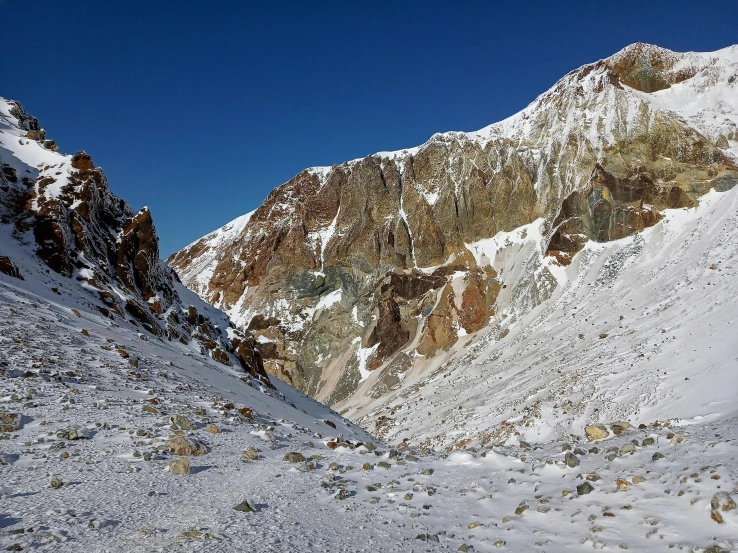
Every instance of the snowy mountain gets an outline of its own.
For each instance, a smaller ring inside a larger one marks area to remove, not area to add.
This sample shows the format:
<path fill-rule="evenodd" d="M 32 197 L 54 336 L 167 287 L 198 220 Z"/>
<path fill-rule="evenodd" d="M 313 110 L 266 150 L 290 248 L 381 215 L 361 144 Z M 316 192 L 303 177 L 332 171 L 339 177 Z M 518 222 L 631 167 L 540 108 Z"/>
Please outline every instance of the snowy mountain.
<path fill-rule="evenodd" d="M 516 118 L 475 133 L 438 135 L 419 148 L 304 172 L 269 196 L 265 205 L 204 238 L 173 258 L 188 286 L 234 315 L 237 324 L 182 285 L 173 271 L 158 259 L 158 241 L 149 210 L 134 211 L 109 191 L 106 177 L 85 152 L 64 156 L 16 101 L 0 100 L 0 549 L 14 551 L 575 551 L 606 550 L 716 552 L 735 549 L 738 529 L 737 349 L 735 345 L 738 220 L 734 86 L 736 48 L 709 54 L 679 54 L 638 44 L 613 57 L 571 74 Z M 332 401 L 373 435 L 268 374 L 264 369 Z"/>
<path fill-rule="evenodd" d="M 548 308 L 561 296 L 574 268 L 599 245 L 628 239 L 639 241 L 667 225 L 671 209 L 694 209 L 708 191 L 725 192 L 738 183 L 738 45 L 710 53 L 678 53 L 639 42 L 608 58 L 572 71 L 518 114 L 476 132 L 436 134 L 422 146 L 395 152 L 383 152 L 336 166 L 311 168 L 274 190 L 258 209 L 183 249 L 168 259 L 186 285 L 229 315 L 238 327 L 256 333 L 268 372 L 353 417 L 374 416 L 440 369 L 461 358 L 484 364 L 487 353 L 473 344 L 494 342 L 505 348 L 522 322 L 536 329 L 531 316 Z M 433 422 L 441 437 L 450 429 Z"/>

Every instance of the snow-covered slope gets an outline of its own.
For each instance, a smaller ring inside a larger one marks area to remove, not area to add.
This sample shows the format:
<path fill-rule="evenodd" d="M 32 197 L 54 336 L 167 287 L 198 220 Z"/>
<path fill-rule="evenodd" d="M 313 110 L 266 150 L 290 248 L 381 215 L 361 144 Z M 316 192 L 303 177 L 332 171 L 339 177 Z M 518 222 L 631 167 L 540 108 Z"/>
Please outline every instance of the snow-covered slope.
<path fill-rule="evenodd" d="M 253 551 L 558 551 L 627 550 L 634 552 L 732 550 L 737 530 L 738 440 L 734 403 L 734 373 L 727 364 L 730 345 L 716 324 L 709 340 L 682 350 L 686 363 L 662 364 L 673 345 L 672 333 L 682 338 L 705 324 L 705 314 L 715 313 L 714 323 L 736 323 L 707 296 L 698 309 L 682 315 L 678 309 L 646 302 L 654 313 L 642 313 L 643 299 L 637 291 L 621 300 L 623 309 L 636 307 L 633 328 L 649 328 L 638 347 L 652 371 L 624 367 L 638 356 L 621 353 L 614 375 L 603 365 L 613 350 L 552 352 L 549 359 L 540 357 L 541 345 L 574 338 L 566 325 L 541 315 L 553 338 L 510 335 L 512 364 L 493 367 L 456 366 L 450 376 L 463 385 L 445 388 L 436 381 L 423 387 L 431 402 L 416 394 L 405 399 L 416 415 L 402 421 L 418 428 L 415 438 L 430 434 L 441 413 L 473 428 L 503 407 L 522 435 L 504 445 L 471 441 L 463 452 L 437 453 L 418 447 L 389 448 L 310 399 L 276 381 L 277 391 L 243 382 L 243 373 L 200 354 L 201 350 L 141 333 L 129 322 L 114 323 L 89 307 L 84 288 L 54 272 L 46 272 L 33 255 L 19 248 L 10 250 L 26 280 L 0 274 L 0 546 L 4 549 L 46 552 Z M 738 203 L 732 190 L 728 199 L 710 196 L 699 216 L 670 217 L 671 229 L 653 230 L 713 244 L 678 289 L 721 290 L 719 298 L 735 308 L 727 290 L 736 269 L 734 250 Z M 583 424 L 580 402 L 592 393 L 610 416 L 631 415 L 635 427 L 589 444 L 580 427 L 556 440 L 551 426 L 568 418 L 547 401 L 549 387 Z M 609 245 L 610 256 L 591 251 L 602 278 L 593 282 L 571 280 L 572 292 L 597 286 L 605 294 L 621 264 L 611 261 L 627 244 Z M 654 390 L 640 412 L 618 411 L 602 393 L 618 389 L 629 400 L 637 390 Z M 503 378 L 502 388 L 464 386 L 479 372 Z M 677 404 L 661 403 L 664 412 L 680 412 L 691 420 L 668 420 L 649 401 L 661 395 Z M 617 321 L 606 327 L 598 314 L 598 324 L 585 331 L 590 342 L 602 328 L 618 339 Z M 186 439 L 199 455 L 173 454 L 171 438 Z M 591 306 L 572 293 L 558 304 L 583 309 Z M 203 313 L 215 314 L 179 286 L 176 291 Z M 559 353 L 578 362 L 558 375 Z M 168 469 L 186 458 L 190 474 L 179 475 Z M 703 230 L 707 216 L 721 218 L 725 224 Z M 535 423 L 529 427 L 517 419 L 513 407 Z M 689 358 L 703 359 L 707 369 L 699 372 Z M 549 385 L 537 391 L 536 378 Z M 689 405 L 705 408 L 691 413 Z"/>
<path fill-rule="evenodd" d="M 0 546 L 4 549 L 46 552 L 253 551 L 546 551 L 628 550 L 636 552 L 732 550 L 738 530 L 738 511 L 733 508 L 738 482 L 738 421 L 735 416 L 735 366 L 730 370 L 723 331 L 680 352 L 688 362 L 663 365 L 676 336 L 694 333 L 712 308 L 716 322 L 729 323 L 708 297 L 696 312 L 684 314 L 667 306 L 648 303 L 654 313 L 644 314 L 638 293 L 622 300 L 622 308 L 636 306 L 635 327 L 650 327 L 638 346 L 651 370 L 625 368 L 637 355 L 612 350 L 552 352 L 549 359 L 535 354 L 561 338 L 578 341 L 559 321 L 536 340 L 512 334 L 511 366 L 456 368 L 448 375 L 462 385 L 444 388 L 438 381 L 425 383 L 424 394 L 408 396 L 402 404 L 414 407 L 415 416 L 407 418 L 405 406 L 396 413 L 418 429 L 415 437 L 430 435 L 441 414 L 473 429 L 504 410 L 521 434 L 504 445 L 471 441 L 463 452 L 437 453 L 418 447 L 388 448 L 331 412 L 278 381 L 277 391 L 246 385 L 241 372 L 221 365 L 180 344 L 141 337 L 129 324 L 113 325 L 96 311 L 85 311 L 86 299 L 65 277 L 31 269 L 36 261 L 16 252 L 19 266 L 26 270 L 25 282 L 0 273 Z M 584 424 L 580 403 L 591 394 L 610 416 L 626 415 L 643 429 L 629 428 L 590 444 L 546 395 L 561 390 L 558 402 Z M 699 288 L 707 272 L 711 289 L 722 290 L 737 269 L 735 255 L 717 249 L 699 262 L 716 262 L 718 269 L 698 264 L 680 289 Z M 652 390 L 640 412 L 616 410 L 605 392 L 617 390 L 630 401 L 638 390 Z M 204 455 L 175 455 L 168 442 L 179 433 Z M 616 268 L 595 252 L 601 287 L 607 289 Z M 738 208 L 733 191 L 731 200 L 718 199 L 701 214 L 726 206 L 733 232 Z M 701 226 L 674 218 L 672 230 L 700 241 Z M 616 338 L 627 331 L 605 327 L 598 314 L 598 324 L 586 331 L 589 342 L 603 328 Z M 663 394 L 662 411 L 684 414 L 689 420 L 667 420 L 652 402 Z M 503 383 L 499 389 L 480 379 L 481 387 L 467 386 L 480 372 Z M 173 474 L 167 467 L 186 458 L 189 463 L 188 475 Z M 553 425 L 565 421 L 574 433 L 554 439 Z M 569 367 L 558 361 L 560 353 L 579 362 Z M 699 372 L 689 358 L 704 359 L 705 369 Z M 301 455 L 296 463 L 283 460 L 291 451 Z M 594 287 L 572 279 L 574 290 Z M 616 367 L 605 367 L 606 356 L 618 359 Z M 661 322 L 672 324 L 667 336 L 661 335 Z M 735 239 L 728 231 L 723 247 Z"/>
<path fill-rule="evenodd" d="M 504 317 L 516 321 L 507 335 L 496 341 L 494 335 L 479 333 L 417 371 L 407 373 L 401 385 L 388 397 L 370 398 L 376 376 L 372 375 L 352 398 L 339 406 L 347 416 L 394 442 L 406 438 L 412 442 L 444 447 L 525 440 L 535 444 L 580 433 L 584 425 L 626 420 L 636 424 L 677 418 L 684 427 L 738 416 L 738 343 L 735 339 L 738 305 L 738 188 L 722 193 L 712 192 L 702 197 L 698 208 L 669 210 L 658 224 L 632 237 L 604 244 L 589 242 L 568 266 L 558 266 L 546 258 L 534 232 L 518 232 L 497 244 L 491 241 L 474 246 L 479 255 L 487 255 L 496 271 L 507 272 L 522 264 L 520 287 L 527 286 L 531 267 L 546 268 L 557 278 L 553 295 L 530 310 L 512 305 Z"/>

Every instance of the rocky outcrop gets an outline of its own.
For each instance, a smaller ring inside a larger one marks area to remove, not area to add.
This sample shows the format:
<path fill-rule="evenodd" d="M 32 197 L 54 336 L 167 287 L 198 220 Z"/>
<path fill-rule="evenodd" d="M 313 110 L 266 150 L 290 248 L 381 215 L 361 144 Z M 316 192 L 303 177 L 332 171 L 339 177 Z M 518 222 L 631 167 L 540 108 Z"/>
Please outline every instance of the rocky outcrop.
<path fill-rule="evenodd" d="M 625 237 L 658 223 L 664 209 L 694 206 L 709 189 L 724 190 L 738 183 L 738 166 L 724 150 L 730 146 L 738 117 L 725 117 L 724 90 L 735 90 L 733 53 L 681 54 L 637 43 L 611 57 L 569 73 L 522 112 L 475 133 L 440 133 L 418 148 L 374 155 L 331 167 L 307 169 L 273 191 L 257 210 L 183 249 L 168 259 L 186 284 L 212 304 L 226 311 L 240 328 L 252 328 L 264 356 L 265 369 L 321 400 L 338 403 L 364 385 L 385 391 L 401 380 L 404 372 L 463 344 L 462 338 L 490 326 L 492 336 L 504 336 L 517 317 L 550 296 L 556 281 L 546 264 L 567 264 L 587 240 L 606 241 Z M 663 92 L 678 86 L 690 86 L 706 98 L 715 91 L 716 104 L 704 106 L 709 113 L 678 113 Z M 525 241 L 538 244 L 527 259 L 512 259 Z"/>
<path fill-rule="evenodd" d="M 651 93 L 668 88 L 672 85 L 693 77 L 697 71 L 696 66 L 685 66 L 674 70 L 675 65 L 682 59 L 681 55 L 665 49 L 642 43 L 635 43 L 605 63 L 617 77 L 619 82 L 640 91 Z"/>
<path fill-rule="evenodd" d="M 158 238 L 149 208 L 135 212 L 122 200 L 111 193 L 104 173 L 84 151 L 78 152 L 73 156 L 58 154 L 55 144 L 50 144 L 36 119 L 27 114 L 19 103 L 0 99 L 0 131 L 4 146 L 34 150 L 35 158 L 43 160 L 37 167 L 26 166 L 15 156 L 0 154 L 0 223 L 12 226 L 14 238 L 21 244 L 35 244 L 35 253 L 50 270 L 81 283 L 92 296 L 95 308 L 110 319 L 124 318 L 136 325 L 144 332 L 160 339 L 199 344 L 202 353 L 225 365 L 240 366 L 257 381 L 266 386 L 272 386 L 266 373 L 255 341 L 246 330 L 230 328 L 227 319 L 214 318 L 183 302 L 177 290 L 179 284 L 176 274 L 159 260 Z M 16 278 L 24 278 L 9 257 L 2 254 L 0 245 L 0 271 Z"/>
<path fill-rule="evenodd" d="M 0 272 L 12 277 L 23 280 L 23 276 L 18 268 L 12 261 L 9 256 L 0 256 Z"/>

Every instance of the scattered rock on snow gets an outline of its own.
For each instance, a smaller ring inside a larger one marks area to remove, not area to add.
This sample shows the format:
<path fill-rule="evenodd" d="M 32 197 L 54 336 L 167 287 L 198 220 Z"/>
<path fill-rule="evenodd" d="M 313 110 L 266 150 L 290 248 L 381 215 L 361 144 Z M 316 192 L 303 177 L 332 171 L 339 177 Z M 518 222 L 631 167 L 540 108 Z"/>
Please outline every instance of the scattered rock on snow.
<path fill-rule="evenodd" d="M 243 501 L 234 507 L 234 510 L 242 512 L 255 512 L 255 509 L 251 506 L 247 500 L 243 500 Z"/>
<path fill-rule="evenodd" d="M 621 478 L 617 478 L 616 485 L 619 490 L 624 490 L 629 488 L 631 484 L 626 480 Z"/>
<path fill-rule="evenodd" d="M 190 473 L 190 461 L 186 458 L 180 458 L 176 460 L 169 463 L 169 467 L 171 474 L 186 475 Z"/>
<path fill-rule="evenodd" d="M 257 460 L 259 459 L 259 455 L 255 448 L 251 445 L 246 451 L 242 453 L 242 458 L 246 460 Z"/>
<path fill-rule="evenodd" d="M 590 441 L 598 440 L 606 438 L 609 436 L 609 432 L 604 425 L 592 425 L 585 428 L 585 433 L 587 437 Z"/>
<path fill-rule="evenodd" d="M 206 454 L 207 450 L 204 445 L 189 440 L 183 436 L 179 435 L 175 435 L 166 442 L 166 446 L 176 455 L 185 456 L 198 456 Z"/>
<path fill-rule="evenodd" d="M 611 424 L 611 429 L 615 435 L 619 435 L 623 432 L 633 427 L 631 424 L 625 421 L 619 421 Z"/>
<path fill-rule="evenodd" d="M 306 461 L 306 459 L 301 453 L 297 452 L 289 452 L 283 457 L 283 461 L 293 463 L 297 463 Z"/>
<path fill-rule="evenodd" d="M 195 430 L 196 426 L 184 415 L 175 414 L 170 417 L 171 422 L 183 430 Z"/>
<path fill-rule="evenodd" d="M 711 505 L 712 509 L 716 510 L 721 507 L 723 511 L 727 511 L 736 509 L 736 503 L 735 501 L 728 492 L 721 491 L 714 495 L 711 501 Z"/>

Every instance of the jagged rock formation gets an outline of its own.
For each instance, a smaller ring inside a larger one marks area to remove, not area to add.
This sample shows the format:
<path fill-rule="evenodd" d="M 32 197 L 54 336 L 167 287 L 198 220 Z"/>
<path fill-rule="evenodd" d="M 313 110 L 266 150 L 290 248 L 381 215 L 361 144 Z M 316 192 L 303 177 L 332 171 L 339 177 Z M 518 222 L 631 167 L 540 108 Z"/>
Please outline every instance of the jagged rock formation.
<path fill-rule="evenodd" d="M 198 312 L 196 307 L 185 302 L 179 293 L 183 290 L 174 272 L 159 260 L 158 240 L 150 211 L 146 207 L 136 213 L 123 201 L 111 193 L 102 171 L 84 151 L 71 156 L 60 154 L 54 142 L 47 139 L 37 120 L 27 114 L 19 103 L 0 98 L 0 223 L 12 226 L 12 236 L 19 244 L 33 247 L 37 256 L 54 272 L 76 281 L 89 292 L 90 300 L 96 310 L 112 321 L 127 319 L 140 327 L 141 331 L 159 339 L 197 345 L 214 359 L 226 365 L 239 365 L 265 385 L 271 386 L 254 339 L 249 333 L 230 328 L 227 319 L 220 315 Z M 23 275 L 6 250 L 12 244 L 0 244 L 0 272 L 22 279 Z"/>
<path fill-rule="evenodd" d="M 363 386 L 367 395 L 378 397 L 398 387 L 408 374 L 442 364 L 446 352 L 467 342 L 465 336 L 484 329 L 492 338 L 503 338 L 522 316 L 551 295 L 556 286 L 555 268 L 567 264 L 588 240 L 607 241 L 625 237 L 657 223 L 664 208 L 693 207 L 709 189 L 726 190 L 738 183 L 738 168 L 732 153 L 738 139 L 738 46 L 708 54 L 680 53 L 636 43 L 611 57 L 572 71 L 520 113 L 477 132 L 437 134 L 420 147 L 378 154 L 331 167 L 307 169 L 271 193 L 262 206 L 171 256 L 168 263 L 178 271 L 184 283 L 212 304 L 226 311 L 239 326 L 254 331 L 264 352 L 266 370 L 319 399 L 337 405 Z"/>

